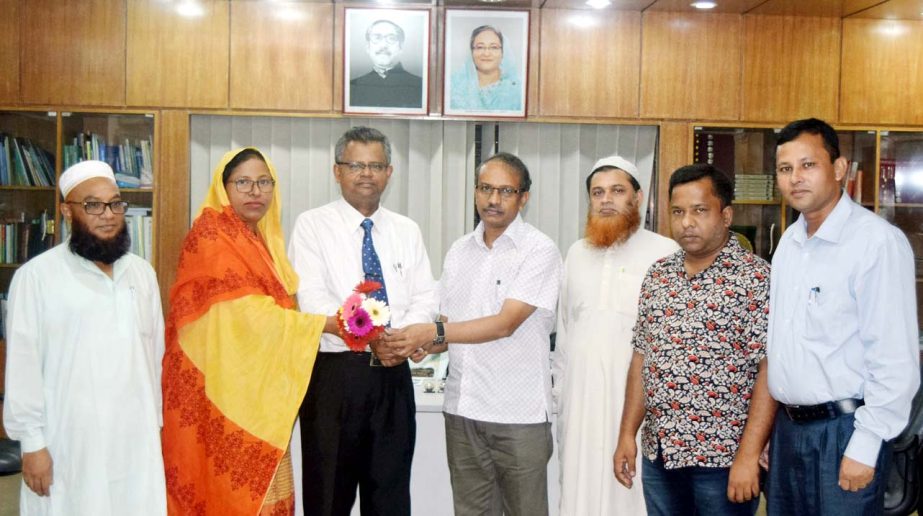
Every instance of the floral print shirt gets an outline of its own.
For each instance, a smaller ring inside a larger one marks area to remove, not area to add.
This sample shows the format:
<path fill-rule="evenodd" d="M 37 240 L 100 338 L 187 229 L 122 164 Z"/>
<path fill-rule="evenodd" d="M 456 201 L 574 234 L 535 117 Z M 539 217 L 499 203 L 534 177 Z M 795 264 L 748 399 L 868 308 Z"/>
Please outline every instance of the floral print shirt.
<path fill-rule="evenodd" d="M 642 434 L 642 454 L 655 461 L 659 450 L 667 469 L 696 466 L 713 467 L 731 467 L 748 415 L 749 404 L 760 360 L 765 356 L 769 307 L 768 299 L 770 266 L 766 261 L 743 249 L 732 235 L 711 266 L 689 278 L 684 268 L 685 252 L 681 250 L 654 263 L 648 271 L 641 288 L 638 317 L 634 330 L 633 349 L 644 356 L 642 375 L 646 409 Z"/>

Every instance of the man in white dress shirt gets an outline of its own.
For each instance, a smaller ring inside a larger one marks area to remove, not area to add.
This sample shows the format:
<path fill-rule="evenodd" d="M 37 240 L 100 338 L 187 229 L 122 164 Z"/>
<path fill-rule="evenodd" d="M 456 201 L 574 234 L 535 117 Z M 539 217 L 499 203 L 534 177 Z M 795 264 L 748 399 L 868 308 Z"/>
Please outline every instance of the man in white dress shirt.
<path fill-rule="evenodd" d="M 9 436 L 21 442 L 23 469 L 20 509 L 22 515 L 161 515 L 166 513 L 165 483 L 160 438 L 162 422 L 161 385 L 161 362 L 164 349 L 164 326 L 158 286 L 153 269 L 145 260 L 128 252 L 130 242 L 123 216 L 128 203 L 121 200 L 111 167 L 102 161 L 84 161 L 69 168 L 58 180 L 64 200 L 60 208 L 72 231 L 68 240 L 26 263 L 16 272 L 11 285 L 6 333 L 8 350 L 3 421 Z"/>
<path fill-rule="evenodd" d="M 586 181 L 589 203 L 585 237 L 572 245 L 567 254 L 558 313 L 556 349 L 553 355 L 554 395 L 558 410 L 558 433 L 561 491 L 561 515 L 607 515 L 619 512 L 635 515 L 646 513 L 641 489 L 629 490 L 615 480 L 611 458 L 616 449 L 627 375 L 632 356 L 632 330 L 637 317 L 639 292 L 644 275 L 653 262 L 678 250 L 679 246 L 673 240 L 640 228 L 643 195 L 635 166 L 619 156 L 611 156 L 597 161 Z"/>
<path fill-rule="evenodd" d="M 456 241 L 447 253 L 440 285 L 441 312 L 449 322 L 413 325 L 386 338 L 397 354 L 420 359 L 427 354 L 449 350 L 449 374 L 446 384 L 444 410 L 448 458 L 456 516 L 491 515 L 529 516 L 547 514 L 547 463 L 552 453 L 551 416 L 550 335 L 553 330 L 561 271 L 561 256 L 552 240 L 524 221 L 519 214 L 529 200 L 530 179 L 528 169 L 518 157 L 502 152 L 484 161 L 478 168 L 475 202 L 481 221 L 474 231 Z"/>
<path fill-rule="evenodd" d="M 348 515 L 354 503 L 358 484 L 362 514 L 410 515 L 410 472 L 415 440 L 415 404 L 412 382 L 406 359 L 373 342 L 372 352 L 352 352 L 338 336 L 324 333 L 307 395 L 300 411 L 305 515 Z M 419 227 L 410 219 L 381 207 L 380 200 L 392 172 L 390 143 L 380 131 L 366 127 L 353 127 L 336 142 L 333 172 L 343 198 L 299 215 L 289 244 L 289 257 L 300 279 L 297 297 L 302 311 L 334 315 L 359 282 L 373 275 L 382 284 L 391 313 L 391 325 L 398 326 L 434 320 L 438 308 L 437 291 Z M 371 260 L 377 261 L 375 271 L 366 270 Z"/>

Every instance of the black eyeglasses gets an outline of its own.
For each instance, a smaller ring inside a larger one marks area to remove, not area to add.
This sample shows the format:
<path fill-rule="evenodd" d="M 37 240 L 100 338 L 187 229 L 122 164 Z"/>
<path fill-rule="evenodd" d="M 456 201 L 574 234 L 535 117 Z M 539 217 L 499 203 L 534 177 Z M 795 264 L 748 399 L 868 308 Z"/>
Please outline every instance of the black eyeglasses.
<path fill-rule="evenodd" d="M 71 204 L 82 205 L 85 213 L 92 215 L 99 215 L 104 213 L 106 207 L 108 207 L 112 213 L 118 215 L 126 213 L 130 203 L 126 201 L 117 201 L 106 202 L 98 201 L 86 201 L 82 202 L 72 201 L 65 201 L 66 204 Z"/>
<path fill-rule="evenodd" d="M 239 193 L 251 193 L 255 184 L 260 192 L 268 193 L 273 191 L 275 183 L 275 180 L 268 178 L 263 178 L 256 180 L 246 178 L 242 178 L 229 182 L 234 184 Z"/>
<path fill-rule="evenodd" d="M 387 163 L 375 162 L 366 163 L 362 162 L 343 162 L 337 161 L 336 164 L 340 166 L 346 166 L 350 174 L 357 174 L 367 169 L 374 173 L 382 173 L 390 166 Z"/>
<path fill-rule="evenodd" d="M 487 184 L 480 184 L 476 186 L 476 192 L 481 195 L 489 198 L 495 191 L 499 194 L 501 198 L 506 199 L 510 198 L 513 196 L 526 191 L 524 188 L 517 189 L 510 187 L 497 187 Z"/>

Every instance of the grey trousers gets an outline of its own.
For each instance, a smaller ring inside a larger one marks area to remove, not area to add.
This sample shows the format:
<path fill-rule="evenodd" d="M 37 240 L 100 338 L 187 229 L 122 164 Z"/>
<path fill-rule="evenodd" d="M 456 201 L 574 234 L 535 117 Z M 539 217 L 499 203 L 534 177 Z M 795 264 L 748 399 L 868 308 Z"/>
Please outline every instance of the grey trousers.
<path fill-rule="evenodd" d="M 551 423 L 521 424 L 503 424 L 484 422 L 444 413 L 448 462 L 453 492 L 455 516 L 539 516 L 548 514 L 547 475 L 547 464 L 552 454 Z"/>

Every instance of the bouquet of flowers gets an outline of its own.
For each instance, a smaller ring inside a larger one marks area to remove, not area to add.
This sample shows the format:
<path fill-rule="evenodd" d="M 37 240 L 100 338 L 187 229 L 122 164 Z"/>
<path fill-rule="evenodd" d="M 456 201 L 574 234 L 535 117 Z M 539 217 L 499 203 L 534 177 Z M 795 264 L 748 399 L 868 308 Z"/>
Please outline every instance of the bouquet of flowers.
<path fill-rule="evenodd" d="M 337 313 L 337 319 L 340 335 L 352 352 L 364 352 L 369 342 L 379 337 L 390 321 L 390 309 L 386 303 L 370 296 L 371 293 L 381 288 L 381 283 L 374 281 L 367 280 L 356 286 Z"/>

